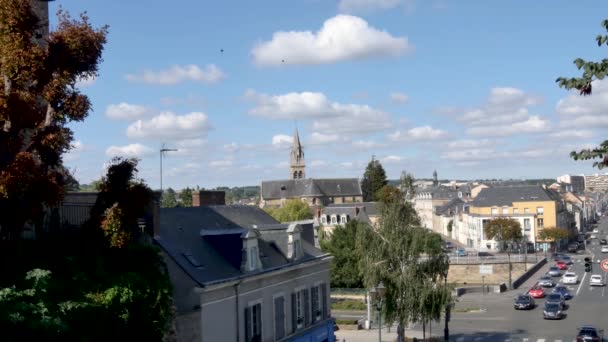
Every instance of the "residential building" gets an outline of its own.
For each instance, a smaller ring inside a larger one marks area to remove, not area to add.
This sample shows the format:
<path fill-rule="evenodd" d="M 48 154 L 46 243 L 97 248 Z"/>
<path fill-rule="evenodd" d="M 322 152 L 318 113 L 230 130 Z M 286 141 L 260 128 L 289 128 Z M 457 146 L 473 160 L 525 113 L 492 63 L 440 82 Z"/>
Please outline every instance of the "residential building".
<path fill-rule="evenodd" d="M 344 226 L 348 222 L 354 219 L 367 223 L 373 226 L 377 226 L 380 216 L 377 206 L 378 202 L 362 202 L 360 203 L 336 204 L 330 204 L 325 207 L 319 207 L 315 212 L 314 219 L 316 224 L 323 228 L 325 232 L 331 233 L 331 232 L 335 226 L 340 225 Z"/>
<path fill-rule="evenodd" d="M 478 240 L 472 243 L 480 250 L 500 250 L 505 247 L 503 243 L 485 238 L 484 227 L 493 219 L 499 217 L 508 217 L 519 221 L 522 227 L 522 235 L 538 249 L 547 250 L 550 244 L 538 238 L 538 234 L 544 227 L 555 227 L 573 229 L 572 218 L 567 211 L 563 202 L 557 193 L 541 186 L 508 186 L 504 187 L 495 187 L 483 189 L 470 204 L 469 211 L 469 225 L 474 232 L 471 236 Z"/>
<path fill-rule="evenodd" d="M 571 192 L 578 194 L 582 194 L 585 190 L 585 176 L 581 175 L 564 175 L 557 177 L 557 181 L 564 189 L 564 191 Z"/>
<path fill-rule="evenodd" d="M 314 234 L 312 224 L 280 224 L 258 207 L 246 206 L 202 206 L 204 207 L 162 208 L 160 230 L 154 239 L 162 249 L 173 286 L 177 317 L 175 325 L 178 339 L 182 341 L 221 341 L 254 342 L 279 341 L 334 342 L 334 325 L 330 313 L 329 299 L 330 267 L 331 256 L 314 247 Z"/>
<path fill-rule="evenodd" d="M 585 186 L 584 190 L 590 192 L 597 192 L 595 191 L 601 192 L 608 191 L 608 173 L 604 174 L 584 175 L 584 186 Z"/>
<path fill-rule="evenodd" d="M 435 231 L 440 232 L 441 228 L 433 226 L 433 217 L 435 209 L 446 204 L 456 198 L 463 198 L 463 193 L 452 189 L 440 186 L 424 189 L 419 189 L 416 191 L 416 195 L 414 199 L 414 207 L 420 218 L 422 226 Z"/>
<path fill-rule="evenodd" d="M 468 237 L 466 227 L 466 216 L 468 213 L 468 204 L 460 198 L 454 198 L 444 205 L 436 207 L 433 217 L 433 227 L 435 227 L 435 231 L 445 236 L 458 241 L 469 246 L 467 243 Z"/>
<path fill-rule="evenodd" d="M 482 190 L 490 187 L 491 186 L 481 183 L 480 184 L 472 185 L 471 188 L 471 197 L 472 199 L 476 198 L 479 193 Z"/>

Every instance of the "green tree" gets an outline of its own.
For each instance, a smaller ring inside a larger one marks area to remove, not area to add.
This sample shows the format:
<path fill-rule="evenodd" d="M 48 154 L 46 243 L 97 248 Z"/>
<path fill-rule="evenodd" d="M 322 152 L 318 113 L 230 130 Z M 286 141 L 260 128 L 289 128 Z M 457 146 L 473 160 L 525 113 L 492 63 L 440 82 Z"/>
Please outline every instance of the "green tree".
<path fill-rule="evenodd" d="M 546 227 L 538 232 L 538 236 L 539 240 L 546 242 L 551 242 L 553 248 L 555 252 L 557 247 L 556 242 L 563 239 L 567 239 L 569 237 L 569 233 L 567 229 L 554 227 Z"/>
<path fill-rule="evenodd" d="M 608 58 L 605 58 L 598 62 L 588 61 L 581 58 L 577 58 L 573 62 L 579 70 L 583 70 L 582 77 L 567 78 L 569 77 L 559 77 L 556 81 L 560 87 L 570 90 L 577 89 L 580 95 L 585 96 L 592 94 L 592 88 L 594 80 L 601 80 L 605 78 L 608 73 Z M 594 161 L 593 166 L 601 169 L 608 166 L 608 140 L 604 140 L 598 147 L 576 151 L 571 151 L 570 156 L 575 160 L 584 160 L 599 159 L 599 161 Z M 596 38 L 597 46 L 608 45 L 608 35 L 599 34 Z M 601 25 L 608 31 L 608 19 L 602 21 Z"/>
<path fill-rule="evenodd" d="M 184 207 L 191 207 L 192 205 L 192 195 L 193 191 L 194 190 L 187 187 L 181 191 L 179 196 L 180 200 L 180 205 Z"/>
<path fill-rule="evenodd" d="M 264 210 L 275 219 L 280 222 L 286 222 L 297 221 L 301 220 L 312 219 L 313 216 L 309 206 L 304 202 L 298 199 L 291 199 L 286 201 L 282 207 L 276 208 L 265 208 Z"/>
<path fill-rule="evenodd" d="M 415 179 L 413 175 L 404 171 L 402 171 L 400 179 L 400 188 L 404 195 L 405 199 L 409 201 L 413 200 L 416 194 L 415 184 L 414 186 Z"/>
<path fill-rule="evenodd" d="M 171 188 L 170 187 L 163 191 L 161 201 L 161 207 L 164 208 L 173 208 L 178 206 L 176 205 L 178 205 L 176 192 Z"/>
<path fill-rule="evenodd" d="M 398 188 L 390 185 L 386 185 L 380 189 L 375 195 L 376 200 L 384 204 L 389 203 L 396 203 L 403 202 L 404 198 L 404 193 Z"/>
<path fill-rule="evenodd" d="M 425 321 L 429 319 L 437 319 L 440 312 L 450 300 L 450 287 L 445 285 L 449 265 L 447 256 L 442 248 L 440 236 L 420 227 L 420 221 L 411 204 L 407 203 L 390 203 L 382 206 L 380 223 L 377 229 L 366 226 L 359 233 L 357 246 L 361 257 L 361 268 L 365 286 L 370 288 L 382 281 L 387 288 L 382 313 L 387 323 L 398 322 L 398 335 L 402 342 L 404 334 L 404 328 L 407 323 Z"/>
<path fill-rule="evenodd" d="M 69 182 L 68 172 L 63 165 L 62 157 L 72 146 L 73 134 L 70 128 L 70 123 L 84 121 L 91 107 L 88 97 L 80 92 L 76 85 L 78 79 L 96 76 L 107 34 L 107 28 L 94 29 L 85 14 L 74 20 L 65 12 L 59 11 L 56 29 L 47 36 L 42 36 L 43 28 L 29 0 L 0 0 L 0 101 L 0 212 L 11 215 L 0 215 L 1 234 L 3 238 L 14 239 L 18 237 L 26 221 L 41 219 L 44 212 L 44 207 L 54 205 L 61 201 L 66 186 Z"/>
<path fill-rule="evenodd" d="M 519 241 L 523 238 L 519 221 L 513 219 L 500 217 L 495 219 L 490 220 L 484 228 L 484 233 L 487 239 L 492 239 L 504 243 L 512 243 L 516 241 Z M 512 289 L 512 265 L 510 257 L 511 249 L 507 248 L 508 261 L 509 267 L 509 288 Z"/>
<path fill-rule="evenodd" d="M 334 256 L 331 263 L 331 287 L 336 288 L 363 288 L 363 280 L 359 265 L 360 256 L 357 250 L 357 238 L 358 232 L 367 224 L 352 219 L 343 226 L 339 225 L 334 228 L 330 234 L 325 234 L 320 240 L 320 245 L 322 250 Z"/>
<path fill-rule="evenodd" d="M 364 173 L 363 177 L 361 181 L 361 187 L 363 196 L 363 200 L 367 202 L 377 200 L 375 197 L 376 193 L 383 187 L 388 184 L 386 174 L 384 169 L 378 160 L 377 160 L 373 156 L 372 159 L 368 164 Z"/>

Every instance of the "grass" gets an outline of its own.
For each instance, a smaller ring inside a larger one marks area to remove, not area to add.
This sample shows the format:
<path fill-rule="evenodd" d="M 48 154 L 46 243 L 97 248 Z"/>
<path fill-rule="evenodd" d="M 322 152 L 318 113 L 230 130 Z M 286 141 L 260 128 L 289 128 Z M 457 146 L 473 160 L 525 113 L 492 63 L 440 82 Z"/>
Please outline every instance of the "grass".
<path fill-rule="evenodd" d="M 358 300 L 353 300 L 348 299 L 344 300 L 340 300 L 332 303 L 331 305 L 331 309 L 334 310 L 365 310 L 367 309 L 367 305 L 363 302 Z"/>
<path fill-rule="evenodd" d="M 358 321 L 357 320 L 347 319 L 336 319 L 335 322 L 336 324 L 341 325 L 358 325 Z"/>
<path fill-rule="evenodd" d="M 479 309 L 478 307 L 472 308 L 474 307 L 465 307 L 463 308 L 455 308 L 453 311 L 455 312 L 464 313 L 468 312 L 480 310 Z"/>

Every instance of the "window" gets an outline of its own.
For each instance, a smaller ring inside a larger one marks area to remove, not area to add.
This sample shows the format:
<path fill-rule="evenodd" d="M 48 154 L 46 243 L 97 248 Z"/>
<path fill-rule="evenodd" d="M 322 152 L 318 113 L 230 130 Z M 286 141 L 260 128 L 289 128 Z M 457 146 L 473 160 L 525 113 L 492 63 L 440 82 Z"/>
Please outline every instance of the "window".
<path fill-rule="evenodd" d="M 261 318 L 262 320 L 261 311 L 261 302 L 253 305 L 249 306 L 245 309 L 245 341 L 250 342 L 262 342 L 262 335 L 261 328 L 262 330 Z"/>
<path fill-rule="evenodd" d="M 334 215 L 332 215 L 331 218 L 331 224 L 337 224 L 337 217 Z"/>
<path fill-rule="evenodd" d="M 326 224 L 327 222 L 326 218 L 325 216 L 321 216 L 321 222 L 322 224 Z"/>
<path fill-rule="evenodd" d="M 306 326 L 310 325 L 310 312 L 309 291 L 308 289 L 304 289 L 296 292 L 292 294 L 292 325 L 294 331 L 302 328 Z"/>
<path fill-rule="evenodd" d="M 296 259 L 302 257 L 303 255 L 302 247 L 300 238 L 294 241 L 295 251 L 295 257 Z"/>
<path fill-rule="evenodd" d="M 537 214 L 539 215 L 543 215 L 544 211 L 544 208 L 542 207 L 538 207 L 536 208 L 537 210 Z"/>
<path fill-rule="evenodd" d="M 258 265 L 257 266 L 258 252 L 258 247 L 256 246 L 252 247 L 251 247 L 249 251 L 250 270 L 256 270 Z"/>
<path fill-rule="evenodd" d="M 530 220 L 529 218 L 524 218 L 524 230 L 529 231 L 531 229 Z"/>
<path fill-rule="evenodd" d="M 343 224 L 347 223 L 347 219 L 346 215 L 342 215 L 341 218 L 341 223 Z"/>
<path fill-rule="evenodd" d="M 544 219 L 542 218 L 538 218 L 537 221 L 537 227 L 540 228 L 544 228 Z"/>
<path fill-rule="evenodd" d="M 284 303 L 285 301 L 283 296 L 274 298 L 274 303 L 275 335 L 275 340 L 279 340 L 285 336 L 285 307 Z"/>
<path fill-rule="evenodd" d="M 529 208 L 524 208 L 524 213 L 529 213 L 530 212 Z"/>
<path fill-rule="evenodd" d="M 493 215 L 497 215 L 498 213 L 498 208 L 491 208 L 491 214 Z"/>
<path fill-rule="evenodd" d="M 508 207 L 503 207 L 502 210 L 502 214 L 508 214 Z"/>
<path fill-rule="evenodd" d="M 518 208 L 513 208 L 513 214 L 518 214 L 519 212 Z"/>

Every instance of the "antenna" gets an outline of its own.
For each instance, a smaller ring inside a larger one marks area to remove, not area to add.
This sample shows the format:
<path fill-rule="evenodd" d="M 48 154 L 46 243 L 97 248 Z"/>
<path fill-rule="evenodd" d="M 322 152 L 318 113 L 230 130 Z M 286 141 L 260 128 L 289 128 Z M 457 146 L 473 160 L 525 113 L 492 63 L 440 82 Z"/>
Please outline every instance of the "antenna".
<path fill-rule="evenodd" d="M 163 189 L 163 172 L 162 174 L 163 166 L 163 158 L 166 152 L 171 152 L 178 151 L 178 149 L 166 148 L 165 142 L 164 144 L 163 142 L 159 151 L 160 153 L 160 187 L 161 195 L 162 197 Z"/>

